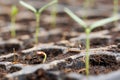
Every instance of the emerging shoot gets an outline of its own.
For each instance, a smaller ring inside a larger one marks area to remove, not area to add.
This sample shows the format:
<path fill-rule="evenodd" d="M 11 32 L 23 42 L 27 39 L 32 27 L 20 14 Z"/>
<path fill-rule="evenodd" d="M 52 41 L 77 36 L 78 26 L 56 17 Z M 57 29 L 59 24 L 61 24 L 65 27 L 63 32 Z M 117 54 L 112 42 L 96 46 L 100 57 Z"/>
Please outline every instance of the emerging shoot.
<path fill-rule="evenodd" d="M 116 16 L 104 19 L 96 22 L 91 25 L 87 25 L 84 21 L 77 16 L 70 10 L 67 8 L 64 9 L 66 13 L 80 25 L 85 29 L 86 37 L 86 55 L 85 59 L 86 73 L 87 78 L 89 75 L 89 57 L 90 43 L 90 34 L 92 30 L 103 25 L 117 20 L 120 19 L 120 17 L 118 16 Z"/>
<path fill-rule="evenodd" d="M 37 52 L 38 55 L 44 55 L 43 63 L 45 63 L 45 62 L 47 58 L 47 56 L 45 52 L 39 51 L 41 52 Z"/>
<path fill-rule="evenodd" d="M 32 6 L 22 1 L 20 1 L 20 4 L 25 7 L 29 9 L 34 12 L 36 19 L 36 24 L 35 37 L 35 43 L 38 44 L 38 37 L 39 33 L 40 21 L 41 13 L 47 8 L 52 5 L 56 3 L 58 1 L 53 0 L 55 1 L 53 1 L 49 3 L 37 10 L 38 9 L 36 9 Z"/>
<path fill-rule="evenodd" d="M 14 57 L 13 64 L 16 64 L 17 63 L 16 52 L 14 47 L 13 49 Z"/>
<path fill-rule="evenodd" d="M 11 37 L 14 38 L 15 38 L 16 35 L 15 28 L 16 15 L 18 14 L 18 8 L 14 5 L 13 4 L 11 11 Z"/>

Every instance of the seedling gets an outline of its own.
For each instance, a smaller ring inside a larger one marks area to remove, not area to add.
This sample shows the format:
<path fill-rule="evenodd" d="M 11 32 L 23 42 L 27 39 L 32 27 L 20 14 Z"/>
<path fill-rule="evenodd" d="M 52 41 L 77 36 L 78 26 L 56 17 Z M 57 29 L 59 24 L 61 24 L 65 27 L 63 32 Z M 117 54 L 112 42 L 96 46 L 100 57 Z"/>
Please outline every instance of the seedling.
<path fill-rule="evenodd" d="M 70 10 L 67 8 L 64 9 L 66 13 L 80 25 L 85 29 L 86 37 L 86 54 L 85 59 L 86 71 L 86 75 L 88 78 L 89 74 L 89 57 L 90 43 L 90 37 L 89 37 L 92 30 L 103 25 L 114 21 L 120 19 L 120 17 L 118 16 L 116 16 L 104 19 L 96 22 L 90 25 L 88 25 L 81 19 L 77 16 Z"/>
<path fill-rule="evenodd" d="M 14 38 L 15 38 L 16 35 L 15 28 L 16 15 L 18 14 L 18 8 L 14 5 L 13 4 L 11 11 L 11 37 Z"/>
<path fill-rule="evenodd" d="M 36 19 L 36 27 L 35 38 L 35 42 L 37 45 L 38 41 L 38 37 L 40 24 L 40 20 L 41 14 L 45 9 L 54 4 L 58 1 L 54 0 L 53 1 L 47 4 L 39 9 L 38 10 L 33 7 L 33 6 L 26 3 L 22 1 L 20 1 L 20 4 L 25 7 L 29 9 L 34 12 Z"/>
<path fill-rule="evenodd" d="M 44 55 L 43 63 L 45 63 L 45 62 L 47 58 L 47 56 L 45 52 L 39 51 L 41 52 L 37 52 L 38 55 Z"/>

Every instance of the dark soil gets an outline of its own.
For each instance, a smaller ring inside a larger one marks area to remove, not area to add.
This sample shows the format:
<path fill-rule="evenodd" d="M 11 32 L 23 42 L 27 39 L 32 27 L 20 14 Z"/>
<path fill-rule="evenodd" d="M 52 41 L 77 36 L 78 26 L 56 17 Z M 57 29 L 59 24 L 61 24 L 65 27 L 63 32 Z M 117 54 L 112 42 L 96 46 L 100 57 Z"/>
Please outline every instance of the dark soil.
<path fill-rule="evenodd" d="M 119 42 L 117 46 L 111 46 L 108 50 L 108 51 L 115 52 L 120 52 L 120 45 Z"/>
<path fill-rule="evenodd" d="M 43 62 L 44 56 L 45 55 L 37 55 L 36 52 L 37 51 L 32 52 L 28 54 L 25 55 L 24 52 L 22 56 L 22 53 L 16 54 L 14 55 L 16 56 L 12 56 L 8 58 L 3 58 L 2 61 L 7 61 L 12 62 L 16 61 L 17 63 L 28 64 L 41 64 Z M 44 51 L 47 55 L 47 59 L 45 63 L 46 63 L 56 60 L 62 59 L 73 55 L 77 54 L 77 53 L 73 51 L 74 52 L 69 52 L 65 54 L 64 55 L 60 49 L 43 49 L 45 50 L 41 50 Z"/>
<path fill-rule="evenodd" d="M 11 68 L 7 70 L 5 66 L 4 65 L 0 65 L 0 80 L 4 80 L 6 75 L 6 74 L 16 72 L 20 70 L 22 69 L 18 67 L 11 67 Z"/>
<path fill-rule="evenodd" d="M 120 63 L 119 65 L 120 62 L 117 62 L 116 58 L 114 56 L 106 55 L 91 55 L 90 58 L 90 67 L 89 71 L 90 69 L 90 74 L 93 75 L 97 75 L 103 73 L 103 74 L 107 73 L 120 69 Z M 84 58 L 80 57 L 82 58 L 79 58 L 74 60 L 70 58 L 71 59 L 66 60 L 66 62 L 58 63 L 57 66 L 56 66 L 53 68 L 49 70 L 52 71 L 50 70 L 55 71 L 57 70 L 58 72 L 59 70 L 65 73 L 75 72 L 81 74 L 85 74 L 85 64 L 84 60 L 85 62 Z"/>
<path fill-rule="evenodd" d="M 3 80 L 5 76 L 8 72 L 5 70 L 1 68 L 0 69 L 0 79 Z"/>
<path fill-rule="evenodd" d="M 108 38 L 93 38 L 95 39 L 91 39 L 90 46 L 91 44 L 91 48 L 97 48 L 98 46 L 98 49 L 101 45 L 102 47 L 110 45 L 111 40 Z"/>
<path fill-rule="evenodd" d="M 38 70 L 31 74 L 29 74 L 25 76 L 23 76 L 24 80 L 58 80 L 59 77 L 55 74 L 53 74 L 50 72 L 48 72 L 42 69 L 38 69 Z M 60 79 L 65 80 L 75 80 L 77 79 L 65 77 L 64 75 L 61 75 Z"/>
<path fill-rule="evenodd" d="M 57 77 L 56 76 L 46 72 L 44 70 L 40 69 L 38 70 L 32 74 L 30 74 L 26 76 L 25 76 L 24 80 L 57 80 Z"/>

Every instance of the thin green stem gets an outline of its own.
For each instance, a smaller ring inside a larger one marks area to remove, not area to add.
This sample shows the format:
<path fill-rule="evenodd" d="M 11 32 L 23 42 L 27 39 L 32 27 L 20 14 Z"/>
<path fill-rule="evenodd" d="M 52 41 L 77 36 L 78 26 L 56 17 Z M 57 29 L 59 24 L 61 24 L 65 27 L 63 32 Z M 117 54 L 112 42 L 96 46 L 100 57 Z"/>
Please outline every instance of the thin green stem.
<path fill-rule="evenodd" d="M 114 2 L 113 14 L 116 15 L 118 14 L 118 9 L 119 11 L 118 7 L 119 9 L 119 2 L 118 4 L 119 0 L 112 0 L 114 1 L 113 4 Z M 117 20 L 113 23 L 116 25 L 117 24 Z"/>
<path fill-rule="evenodd" d="M 114 8 L 113 13 L 114 15 L 118 14 L 118 6 L 119 8 L 118 3 L 119 1 L 118 0 L 114 0 Z"/>
<path fill-rule="evenodd" d="M 53 9 L 51 13 L 52 19 L 52 24 L 51 22 L 52 27 L 56 28 L 54 27 L 56 27 L 56 22 L 57 10 L 57 3 L 52 7 Z"/>
<path fill-rule="evenodd" d="M 85 0 L 84 7 L 86 10 L 89 6 L 89 0 Z"/>
<path fill-rule="evenodd" d="M 37 12 L 36 15 L 36 28 L 35 32 L 36 30 L 35 35 L 35 43 L 38 44 L 38 39 L 39 33 L 40 21 L 40 16 L 41 14 Z"/>
<path fill-rule="evenodd" d="M 86 14 L 88 12 L 90 4 L 89 0 L 85 0 L 84 5 L 84 10 L 86 10 L 87 11 Z M 86 19 L 87 17 L 87 15 L 85 14 L 83 17 L 83 19 Z"/>
<path fill-rule="evenodd" d="M 95 3 L 95 0 L 91 0 L 91 6 L 89 7 L 93 7 Z"/>
<path fill-rule="evenodd" d="M 11 37 L 14 38 L 16 37 L 15 24 L 15 16 L 12 16 L 11 21 Z"/>
<path fill-rule="evenodd" d="M 89 55 L 90 43 L 90 38 L 89 37 L 90 33 L 90 29 L 88 27 L 85 32 L 86 32 L 86 56 L 85 60 L 86 70 L 86 75 L 88 78 L 89 74 Z"/>

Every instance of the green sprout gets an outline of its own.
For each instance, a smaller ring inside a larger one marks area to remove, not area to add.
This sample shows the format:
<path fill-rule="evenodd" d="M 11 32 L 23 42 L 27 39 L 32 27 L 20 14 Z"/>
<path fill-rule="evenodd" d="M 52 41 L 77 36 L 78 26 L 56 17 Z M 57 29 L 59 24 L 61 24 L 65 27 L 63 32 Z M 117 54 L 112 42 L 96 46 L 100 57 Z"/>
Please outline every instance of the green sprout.
<path fill-rule="evenodd" d="M 52 24 L 51 22 L 52 27 L 54 27 L 55 29 L 56 25 L 56 20 L 57 12 L 57 8 L 58 0 L 54 0 L 57 2 L 53 7 L 53 8 L 51 12 L 52 20 Z"/>
<path fill-rule="evenodd" d="M 43 62 L 44 64 L 47 58 L 47 56 L 45 52 L 40 51 L 36 53 L 39 55 L 44 55 L 44 56 Z"/>
<path fill-rule="evenodd" d="M 90 43 L 90 34 L 92 31 L 94 29 L 103 25 L 114 21 L 120 19 L 120 17 L 118 16 L 116 16 L 104 19 L 96 22 L 90 25 L 88 25 L 81 19 L 77 16 L 70 10 L 67 8 L 64 9 L 66 13 L 80 25 L 85 29 L 86 37 L 86 54 L 85 59 L 86 73 L 87 78 L 89 75 L 89 57 Z"/>
<path fill-rule="evenodd" d="M 20 4 L 34 12 L 36 19 L 36 24 L 35 37 L 35 42 L 37 45 L 38 41 L 39 29 L 40 25 L 40 21 L 41 13 L 47 8 L 52 5 L 56 3 L 56 1 L 53 1 L 49 3 L 37 10 L 38 9 L 36 9 L 32 6 L 22 1 L 20 1 Z"/>
<path fill-rule="evenodd" d="M 11 37 L 14 38 L 15 38 L 16 34 L 15 27 L 16 16 L 18 13 L 18 8 L 14 5 L 13 4 L 11 11 Z"/>

